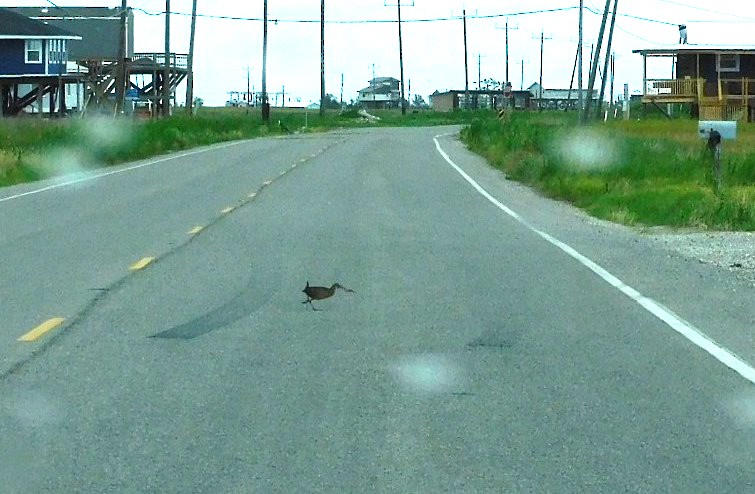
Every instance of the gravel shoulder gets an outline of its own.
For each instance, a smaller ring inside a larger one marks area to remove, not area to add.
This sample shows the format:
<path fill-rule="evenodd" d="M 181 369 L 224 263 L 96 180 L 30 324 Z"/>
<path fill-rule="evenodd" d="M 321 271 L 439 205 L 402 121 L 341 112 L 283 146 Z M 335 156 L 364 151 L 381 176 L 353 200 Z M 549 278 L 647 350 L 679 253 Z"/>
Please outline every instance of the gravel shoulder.
<path fill-rule="evenodd" d="M 755 232 L 695 232 L 675 231 L 665 228 L 642 229 L 646 237 L 663 248 L 687 258 L 696 260 L 701 263 L 712 265 L 735 274 L 738 278 L 750 282 L 755 286 Z"/>

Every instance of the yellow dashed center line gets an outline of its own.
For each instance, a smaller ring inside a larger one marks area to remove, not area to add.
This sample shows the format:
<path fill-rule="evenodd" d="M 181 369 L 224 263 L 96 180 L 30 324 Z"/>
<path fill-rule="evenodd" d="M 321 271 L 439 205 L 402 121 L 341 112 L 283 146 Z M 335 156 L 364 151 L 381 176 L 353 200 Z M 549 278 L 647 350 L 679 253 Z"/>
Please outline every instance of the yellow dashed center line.
<path fill-rule="evenodd" d="M 129 267 L 129 270 L 134 271 L 141 270 L 145 268 L 156 259 L 153 257 L 144 257 Z"/>
<path fill-rule="evenodd" d="M 197 234 L 203 230 L 203 227 L 201 226 L 196 226 L 186 233 L 188 234 L 191 235 L 193 235 Z"/>
<path fill-rule="evenodd" d="M 23 342 L 33 342 L 48 332 L 58 327 L 63 324 L 64 320 L 63 318 L 53 318 L 46 321 L 17 339 Z"/>

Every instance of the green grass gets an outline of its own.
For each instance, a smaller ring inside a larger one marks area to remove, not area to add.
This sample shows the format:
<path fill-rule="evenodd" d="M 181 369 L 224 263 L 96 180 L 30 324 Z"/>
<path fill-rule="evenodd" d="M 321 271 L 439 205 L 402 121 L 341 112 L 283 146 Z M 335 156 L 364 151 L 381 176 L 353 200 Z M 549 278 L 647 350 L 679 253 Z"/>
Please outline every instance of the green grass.
<path fill-rule="evenodd" d="M 714 187 L 710 155 L 705 146 L 705 141 L 697 136 L 697 122 L 689 120 L 608 121 L 580 127 L 573 114 L 512 113 L 502 122 L 492 116 L 480 115 L 461 135 L 471 149 L 486 157 L 493 165 L 505 171 L 509 178 L 534 186 L 548 196 L 570 202 L 597 217 L 631 225 L 727 230 L 755 231 L 755 128 L 749 124 L 740 124 L 737 140 L 724 142 L 724 189 L 718 194 Z"/>
<path fill-rule="evenodd" d="M 272 109 L 270 126 L 263 124 L 259 110 L 238 108 L 203 108 L 193 118 L 180 114 L 167 119 L 152 120 L 95 118 L 55 120 L 40 120 L 33 118 L 3 119 L 0 123 L 0 186 L 4 186 L 136 160 L 185 149 L 227 141 L 285 134 L 287 129 L 291 132 L 320 132 L 340 128 L 387 126 L 421 126 L 469 123 L 475 114 L 468 112 L 439 113 L 425 110 L 416 112 L 409 110 L 405 116 L 398 110 L 370 111 L 381 119 L 375 122 L 367 122 L 353 110 L 344 112 L 329 110 L 321 117 L 318 110 L 308 111 L 297 109 Z"/>

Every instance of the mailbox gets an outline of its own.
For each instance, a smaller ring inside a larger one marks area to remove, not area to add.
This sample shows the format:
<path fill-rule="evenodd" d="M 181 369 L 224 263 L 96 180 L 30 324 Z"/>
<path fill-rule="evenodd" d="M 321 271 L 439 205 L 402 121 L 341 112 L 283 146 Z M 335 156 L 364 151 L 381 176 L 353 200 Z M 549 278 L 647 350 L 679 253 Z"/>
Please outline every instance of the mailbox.
<path fill-rule="evenodd" d="M 701 138 L 708 138 L 711 129 L 715 130 L 720 134 L 722 139 L 736 139 L 737 125 L 737 121 L 699 121 L 698 126 L 698 131 Z"/>

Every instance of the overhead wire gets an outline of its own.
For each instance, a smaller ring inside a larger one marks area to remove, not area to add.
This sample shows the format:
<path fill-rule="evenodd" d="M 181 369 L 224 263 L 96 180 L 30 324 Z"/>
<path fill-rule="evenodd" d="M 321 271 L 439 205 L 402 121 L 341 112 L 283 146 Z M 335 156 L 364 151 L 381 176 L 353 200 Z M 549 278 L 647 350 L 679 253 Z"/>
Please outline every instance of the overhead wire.
<path fill-rule="evenodd" d="M 494 14 L 470 14 L 466 16 L 467 20 L 480 20 L 563 12 L 577 10 L 579 6 L 572 6 L 547 9 L 540 9 Z M 399 20 L 393 18 L 389 19 L 378 19 L 326 20 L 325 24 L 395 24 Z M 211 19 L 240 21 L 263 22 L 262 17 L 253 17 L 198 13 L 196 17 Z M 421 18 L 413 19 L 403 19 L 401 23 L 424 23 L 462 20 L 464 15 L 454 15 L 450 16 Z M 676 26 L 679 22 L 672 22 L 631 14 L 617 12 L 617 16 L 652 23 L 670 26 Z M 322 20 L 316 19 L 276 18 L 268 20 L 273 23 L 319 24 Z M 733 15 L 699 7 L 694 7 L 670 0 L 656 0 L 658 1 L 687 7 L 692 9 L 725 15 L 733 16 Z M 165 11 L 158 11 L 135 7 L 130 9 L 152 16 L 158 16 L 165 15 Z M 755 22 L 755 18 L 736 16 L 738 21 L 686 21 L 690 22 L 748 22 L 741 19 L 747 19 Z M 596 15 L 602 15 L 594 5 L 585 6 L 585 10 Z M 185 16 L 190 17 L 191 13 L 171 10 L 170 15 Z M 54 4 L 51 0 L 47 0 L 50 4 Z M 643 38 L 633 35 L 639 39 Z"/>
<path fill-rule="evenodd" d="M 680 6 L 688 9 L 706 12 L 712 13 L 729 17 L 734 17 L 740 19 L 747 19 L 755 21 L 755 18 L 751 17 L 743 16 L 738 14 L 734 14 L 730 12 L 724 12 L 706 8 L 694 6 L 684 3 L 672 0 L 656 0 L 656 1 L 669 4 Z"/>
<path fill-rule="evenodd" d="M 566 7 L 513 12 L 497 14 L 471 14 L 466 16 L 467 20 L 482 19 L 489 19 L 511 17 L 559 12 L 577 10 L 577 6 Z M 399 21 L 396 19 L 358 19 L 354 20 L 326 20 L 325 24 L 394 24 Z M 225 20 L 247 21 L 262 22 L 263 18 L 198 13 L 196 17 Z M 437 22 L 461 20 L 465 17 L 462 15 L 429 18 L 407 19 L 402 19 L 402 23 L 414 23 Z M 268 21 L 276 24 L 283 23 L 320 24 L 321 20 L 319 19 L 270 19 Z M 132 8 L 132 10 L 139 11 L 147 15 L 154 16 L 165 15 L 165 11 L 152 11 L 142 8 Z M 191 16 L 192 14 L 184 12 L 170 11 L 170 15 Z"/>

